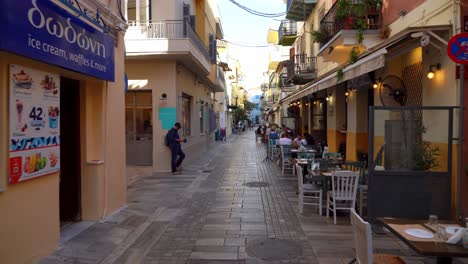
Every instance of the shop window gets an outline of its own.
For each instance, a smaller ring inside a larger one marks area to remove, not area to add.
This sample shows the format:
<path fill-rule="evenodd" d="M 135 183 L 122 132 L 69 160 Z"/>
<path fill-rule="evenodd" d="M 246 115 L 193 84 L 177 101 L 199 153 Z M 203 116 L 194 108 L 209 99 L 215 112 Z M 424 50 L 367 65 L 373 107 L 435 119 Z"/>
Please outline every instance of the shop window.
<path fill-rule="evenodd" d="M 204 106 L 202 103 L 200 106 L 199 118 L 200 116 L 200 133 L 203 134 L 204 134 L 205 120 L 205 115 Z"/>
<path fill-rule="evenodd" d="M 192 97 L 188 95 L 184 94 L 183 93 L 182 100 L 182 130 L 183 136 L 191 136 L 191 113 L 192 113 L 191 109 L 192 101 Z"/>
<path fill-rule="evenodd" d="M 125 100 L 126 104 L 126 114 L 125 118 L 126 130 L 126 141 L 152 141 L 153 133 L 152 103 L 152 96 L 151 92 L 147 91 L 141 91 L 135 92 L 131 91 L 127 92 Z"/>

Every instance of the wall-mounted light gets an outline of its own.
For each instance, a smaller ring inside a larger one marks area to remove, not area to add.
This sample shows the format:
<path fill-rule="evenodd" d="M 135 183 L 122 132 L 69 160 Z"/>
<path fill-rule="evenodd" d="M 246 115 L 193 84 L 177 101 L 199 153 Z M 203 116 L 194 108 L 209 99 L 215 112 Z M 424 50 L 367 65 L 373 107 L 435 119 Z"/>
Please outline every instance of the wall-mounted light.
<path fill-rule="evenodd" d="M 329 101 L 331 96 L 327 96 L 326 99 L 326 101 Z"/>
<path fill-rule="evenodd" d="M 435 72 L 439 70 L 440 70 L 441 66 L 441 64 L 439 63 L 435 64 L 429 66 L 429 70 L 427 74 L 427 78 L 429 79 L 433 79 L 435 76 Z"/>
<path fill-rule="evenodd" d="M 345 96 L 348 96 L 349 94 L 349 92 L 347 90 L 345 93 Z"/>
<path fill-rule="evenodd" d="M 379 87 L 381 83 L 381 79 L 380 78 L 376 80 L 375 81 L 373 85 L 374 90 L 375 89 L 379 88 Z"/>

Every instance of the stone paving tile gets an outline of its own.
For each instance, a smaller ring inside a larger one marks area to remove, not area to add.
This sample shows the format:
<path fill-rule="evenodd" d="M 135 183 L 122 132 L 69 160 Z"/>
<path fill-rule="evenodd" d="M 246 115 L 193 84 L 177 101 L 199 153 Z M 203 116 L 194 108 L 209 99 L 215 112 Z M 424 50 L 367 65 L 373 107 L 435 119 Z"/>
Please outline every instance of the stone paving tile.
<path fill-rule="evenodd" d="M 125 208 L 101 222 L 96 223 L 75 237 L 60 246 L 55 253 L 42 260 L 40 264 L 77 263 L 141 263 L 244 264 L 281 263 L 336 264 L 348 263 L 354 256 L 354 242 L 348 216 L 338 216 L 338 225 L 334 225 L 332 218 L 318 216 L 315 209 L 306 207 L 302 215 L 298 212 L 297 205 L 298 201 L 296 193 L 297 185 L 295 176 L 282 174 L 279 167 L 271 162 L 262 162 L 265 156 L 264 146 L 254 142 L 254 135 L 245 132 L 242 136 L 234 136 L 224 143 L 216 143 L 208 152 L 193 158 L 184 163 L 183 173 L 179 175 L 162 174 L 152 174 L 150 169 L 128 168 L 128 172 L 134 170 L 136 174 L 128 188 L 128 204 Z M 275 261 L 265 261 L 248 255 L 246 249 L 254 240 L 268 238 L 280 238 L 295 241 L 302 248 L 302 255 L 289 260 Z M 409 264 L 435 263 L 432 259 L 422 258 L 410 249 L 402 242 L 391 235 L 373 235 L 374 252 L 398 254 Z M 247 182 L 266 182 L 268 187 L 246 187 Z M 468 263 L 457 260 L 455 264 Z"/>

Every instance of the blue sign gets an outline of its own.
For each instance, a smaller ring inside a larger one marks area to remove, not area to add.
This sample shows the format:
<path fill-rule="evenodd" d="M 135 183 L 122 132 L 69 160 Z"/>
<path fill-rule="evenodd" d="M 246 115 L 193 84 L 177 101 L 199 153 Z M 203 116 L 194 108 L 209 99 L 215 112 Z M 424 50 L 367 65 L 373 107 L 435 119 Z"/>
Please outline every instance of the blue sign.
<path fill-rule="evenodd" d="M 49 0 L 22 0 L 18 1 L 0 0 L 0 50 L 4 50 L 34 59 L 56 65 L 105 80 L 114 81 L 114 42 L 112 38 Z"/>
<path fill-rule="evenodd" d="M 449 40 L 447 47 L 447 51 L 448 55 L 455 63 L 464 64 L 468 64 L 468 33 L 462 33 L 454 36 Z"/>
<path fill-rule="evenodd" d="M 162 125 L 162 129 L 168 130 L 172 128 L 176 122 L 177 117 L 177 113 L 176 108 L 159 108 L 159 121 L 160 119 Z"/>

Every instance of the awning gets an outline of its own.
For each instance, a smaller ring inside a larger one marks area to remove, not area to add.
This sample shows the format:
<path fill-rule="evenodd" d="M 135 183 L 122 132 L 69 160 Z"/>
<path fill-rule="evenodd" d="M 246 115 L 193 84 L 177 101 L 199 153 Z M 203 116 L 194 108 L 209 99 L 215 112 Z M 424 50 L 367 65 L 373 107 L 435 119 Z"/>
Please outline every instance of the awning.
<path fill-rule="evenodd" d="M 342 80 L 337 81 L 337 69 L 322 76 L 310 83 L 305 85 L 303 89 L 287 96 L 280 102 L 288 104 L 293 101 L 318 91 L 326 89 L 335 85 L 338 83 L 350 80 L 364 74 L 378 69 L 383 67 L 385 63 L 385 56 L 388 48 L 395 44 L 400 42 L 405 39 L 410 37 L 412 33 L 421 32 L 425 32 L 440 40 L 432 31 L 446 31 L 451 29 L 450 25 L 440 25 L 438 26 L 416 27 L 411 27 L 404 30 L 384 41 L 376 45 L 361 55 L 359 59 L 356 63 L 346 66 L 343 71 L 344 75 Z"/>
<path fill-rule="evenodd" d="M 343 77 L 339 82 L 337 76 L 337 70 L 323 77 L 308 85 L 306 85 L 304 89 L 290 97 L 286 98 L 282 101 L 287 104 L 293 101 L 308 95 L 328 88 L 334 86 L 339 83 L 355 78 L 362 75 L 376 70 L 385 66 L 385 55 L 388 51 L 384 48 L 383 48 L 359 60 L 353 64 L 346 66 L 343 71 Z"/>

